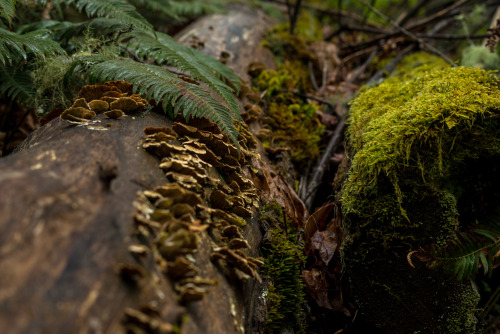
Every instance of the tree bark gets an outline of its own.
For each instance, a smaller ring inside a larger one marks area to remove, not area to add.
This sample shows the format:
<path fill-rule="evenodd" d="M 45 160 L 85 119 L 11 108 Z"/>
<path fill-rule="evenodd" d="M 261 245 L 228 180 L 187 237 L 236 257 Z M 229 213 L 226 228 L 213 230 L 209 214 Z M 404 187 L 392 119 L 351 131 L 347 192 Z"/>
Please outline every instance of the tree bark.
<path fill-rule="evenodd" d="M 126 331 L 168 333 L 178 326 L 182 333 L 261 333 L 267 312 L 261 296 L 265 285 L 254 278 L 240 280 L 227 276 L 210 259 L 214 238 L 205 231 L 198 232 L 197 251 L 193 255 L 200 276 L 218 281 L 201 301 L 180 302 L 173 279 L 161 271 L 154 251 L 135 246 L 154 245 L 159 236 L 146 237 L 136 230 L 137 193 L 153 189 L 166 183 L 165 173 L 158 167 L 159 159 L 141 148 L 144 127 L 171 127 L 173 123 L 164 116 L 151 112 L 142 117 L 127 117 L 112 121 L 99 114 L 95 119 L 105 125 L 71 125 L 58 117 L 32 134 L 14 154 L 0 159 L 0 179 L 2 186 L 0 210 L 0 324 L 11 333 L 112 333 Z M 214 47 L 228 51 L 232 54 L 230 62 L 242 76 L 259 45 L 264 27 L 262 14 L 238 11 L 205 19 L 195 25 L 197 31 L 212 31 L 211 27 L 226 27 L 224 35 L 203 36 L 205 46 L 213 46 L 212 40 L 223 37 L 229 43 Z M 255 214 L 242 231 L 250 246 L 246 256 L 258 256 L 258 247 L 262 236 Z M 271 194 L 291 208 L 296 200 L 268 185 L 273 179 L 266 170 L 257 181 L 264 187 L 263 193 Z M 263 161 L 254 159 L 259 168 L 269 168 Z M 211 167 L 208 174 L 217 175 L 216 169 Z"/>

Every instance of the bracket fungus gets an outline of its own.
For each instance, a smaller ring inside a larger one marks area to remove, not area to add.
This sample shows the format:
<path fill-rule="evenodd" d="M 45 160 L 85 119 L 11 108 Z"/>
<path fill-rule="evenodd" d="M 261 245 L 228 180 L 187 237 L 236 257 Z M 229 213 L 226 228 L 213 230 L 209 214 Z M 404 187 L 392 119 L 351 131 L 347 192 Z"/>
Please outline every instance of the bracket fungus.
<path fill-rule="evenodd" d="M 129 113 L 141 110 L 147 105 L 142 102 L 141 102 L 136 99 L 129 97 L 119 97 L 118 99 L 110 103 L 110 108 L 113 109 L 119 109 L 126 113 Z"/>
<path fill-rule="evenodd" d="M 93 100 L 88 103 L 88 104 L 92 110 L 93 110 L 96 112 L 103 112 L 108 110 L 109 109 L 109 105 L 108 102 L 100 100 Z"/>
<path fill-rule="evenodd" d="M 90 106 L 89 106 L 84 98 L 77 98 L 74 102 L 72 106 L 71 106 L 72 108 L 81 107 L 86 109 L 90 109 Z"/>
<path fill-rule="evenodd" d="M 172 262 L 167 261 L 166 270 L 167 275 L 172 279 L 175 280 L 188 277 L 192 277 L 198 274 L 199 270 L 195 265 L 184 256 L 179 256 Z"/>
<path fill-rule="evenodd" d="M 174 327 L 172 324 L 162 321 L 159 314 L 148 314 L 142 311 L 130 308 L 126 308 L 124 311 L 124 316 L 123 323 L 127 329 L 126 333 L 146 333 L 167 334 L 171 334 L 175 333 Z"/>
<path fill-rule="evenodd" d="M 156 267 L 173 281 L 181 304 L 201 300 L 209 290 L 204 286 L 217 284 L 217 280 L 197 276 L 202 270 L 196 266 L 196 259 L 207 255 L 206 249 L 198 252 L 198 247 L 207 247 L 207 243 L 199 241 L 209 237 L 214 242 L 226 242 L 224 247 L 216 246 L 211 256 L 214 262 L 217 258 L 224 261 L 230 268 L 229 274 L 242 279 L 254 278 L 261 281 L 257 268 L 263 264 L 261 260 L 248 258 L 241 250 L 250 248 L 250 244 L 244 239 L 241 227 L 246 225 L 245 217 L 250 217 L 260 197 L 252 181 L 244 176 L 252 173 L 245 165 L 245 156 L 248 152 L 240 155 L 237 149 L 215 124 L 204 119 L 191 119 L 187 125 L 176 121 L 172 127 L 149 127 L 144 129 L 143 148 L 161 158 L 158 167 L 164 170 L 166 179 L 170 182 L 151 190 L 144 191 L 139 196 L 135 218 L 138 231 L 135 235 L 141 238 L 147 238 L 152 247 Z M 120 101 L 135 99 L 141 103 L 148 103 L 138 97 L 116 97 L 111 107 L 115 106 Z M 251 146 L 252 138 L 245 139 L 246 135 L 241 139 L 245 149 Z M 220 175 L 216 180 L 210 175 Z M 211 203 L 211 207 L 207 206 L 207 201 Z"/>
<path fill-rule="evenodd" d="M 158 142 L 154 141 L 156 142 L 147 142 L 143 143 L 143 148 L 150 152 L 154 153 L 155 154 L 160 158 L 169 157 L 171 153 L 184 153 L 186 150 L 180 146 L 167 143 L 168 142 Z"/>
<path fill-rule="evenodd" d="M 87 123 L 94 118 L 96 114 L 92 111 L 82 107 L 72 107 L 63 111 L 63 112 L 60 116 L 60 118 L 74 124 L 83 124 Z"/>
<path fill-rule="evenodd" d="M 81 88 L 78 95 L 79 98 L 83 98 L 88 102 L 101 99 L 107 92 L 114 91 L 118 93 L 121 93 L 119 89 L 115 86 L 109 85 L 86 85 Z"/>
<path fill-rule="evenodd" d="M 113 110 L 105 111 L 104 114 L 105 116 L 111 119 L 118 119 L 124 116 L 124 114 L 122 110 L 116 109 L 111 109 Z"/>
<path fill-rule="evenodd" d="M 211 259 L 216 262 L 222 260 L 224 261 L 232 267 L 239 270 L 244 273 L 256 279 L 260 282 L 262 281 L 259 275 L 256 270 L 257 267 L 255 262 L 249 262 L 245 254 L 237 252 L 226 247 L 217 247 L 211 255 Z"/>
<path fill-rule="evenodd" d="M 117 81 L 108 81 L 104 83 L 104 85 L 118 88 L 120 92 L 132 95 L 133 91 L 133 84 L 125 81 L 121 81 L 115 80 Z"/>

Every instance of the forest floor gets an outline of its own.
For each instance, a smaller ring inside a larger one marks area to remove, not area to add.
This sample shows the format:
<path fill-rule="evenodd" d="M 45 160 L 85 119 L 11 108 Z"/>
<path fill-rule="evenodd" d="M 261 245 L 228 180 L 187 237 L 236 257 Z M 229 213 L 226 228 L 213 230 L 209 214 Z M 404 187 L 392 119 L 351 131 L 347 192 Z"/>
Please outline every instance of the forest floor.
<path fill-rule="evenodd" d="M 257 63 L 253 73 L 253 85 L 263 98 L 270 94 L 287 94 L 284 98 L 306 110 L 311 103 L 315 106 L 312 110 L 316 123 L 307 125 L 299 131 L 314 133 L 316 127 L 321 127 L 322 133 L 318 137 L 305 136 L 296 148 L 287 137 L 282 141 L 276 132 L 272 137 L 261 137 L 267 145 L 267 151 L 276 164 L 280 164 L 280 155 L 304 152 L 291 157 L 293 166 L 280 166 L 292 169 L 292 184 L 297 184 L 296 191 L 317 223 L 316 229 L 304 231 L 305 240 L 309 247 L 303 273 L 310 310 L 308 319 L 310 332 L 322 333 L 324 328 L 335 328 L 335 333 L 377 333 L 370 325 L 357 318 L 357 312 L 348 287 L 343 278 L 338 248 L 341 241 L 338 210 L 334 202 L 335 176 L 346 150 L 343 134 L 348 110 L 348 103 L 364 85 L 374 85 L 390 75 L 407 54 L 422 52 L 436 56 L 453 66 L 459 65 L 478 66 L 492 70 L 499 69 L 500 57 L 496 44 L 500 35 L 500 8 L 497 1 L 419 1 L 410 6 L 407 1 L 393 7 L 390 14 L 383 14 L 374 3 L 360 1 L 357 10 L 340 10 L 334 6 L 324 7 L 315 2 L 297 1 L 293 4 L 284 0 L 263 1 L 268 6 L 272 5 L 286 20 L 267 35 L 266 45 L 273 52 L 278 64 L 276 71 L 266 78 Z M 31 133 L 43 124 L 33 110 L 20 105 L 14 106 L 17 112 L 6 112 L 13 107 L 0 100 L 0 157 L 10 154 Z M 478 280 L 483 306 L 499 288 L 500 278 L 497 272 L 492 277 Z M 500 334 L 500 308 L 497 304 L 486 317 L 488 329 L 485 334 Z M 280 135 L 291 136 L 296 128 Z M 280 83 L 275 86 L 268 84 L 273 80 Z M 312 120 L 297 119 L 305 123 Z"/>

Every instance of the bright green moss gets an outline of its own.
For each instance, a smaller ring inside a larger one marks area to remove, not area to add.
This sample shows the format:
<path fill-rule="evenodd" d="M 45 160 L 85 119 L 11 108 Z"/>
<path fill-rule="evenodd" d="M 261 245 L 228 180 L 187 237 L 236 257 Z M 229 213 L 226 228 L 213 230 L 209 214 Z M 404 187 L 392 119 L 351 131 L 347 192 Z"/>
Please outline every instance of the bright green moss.
<path fill-rule="evenodd" d="M 266 295 L 266 299 L 268 315 L 265 333 L 281 333 L 286 328 L 293 329 L 294 333 L 304 333 L 305 321 L 303 306 L 305 302 L 305 289 L 301 273 L 305 259 L 303 252 L 303 245 L 298 239 L 298 235 L 291 227 L 287 227 L 283 220 L 283 210 L 275 201 L 270 201 L 262 208 L 260 220 L 264 220 L 273 226 L 267 233 L 261 249 L 265 264 L 263 268 L 269 280 L 268 289 Z"/>
<path fill-rule="evenodd" d="M 398 181 L 409 173 L 420 173 L 420 178 L 416 182 L 427 184 L 438 181 L 451 172 L 455 165 L 467 158 L 473 158 L 485 154 L 493 155 L 500 153 L 500 136 L 497 125 L 497 113 L 500 109 L 500 80 L 490 73 L 479 69 L 458 67 L 434 71 L 416 71 L 412 79 L 405 81 L 397 77 L 388 79 L 380 85 L 361 93 L 352 103 L 349 131 L 350 144 L 354 152 L 352 168 L 345 189 L 343 200 L 345 211 L 355 210 L 355 206 L 350 195 L 366 191 L 375 183 L 379 175 L 386 175 L 392 182 L 401 203 L 403 200 Z"/>
<path fill-rule="evenodd" d="M 490 72 L 479 69 L 460 67 L 455 68 L 443 67 L 439 62 L 433 65 L 438 70 L 432 70 L 430 65 L 411 70 L 402 70 L 400 77 L 392 77 L 372 89 L 364 89 L 352 103 L 348 132 L 348 138 L 352 164 L 342 191 L 342 204 L 344 239 L 340 253 L 358 305 L 368 318 L 389 333 L 412 333 L 416 331 L 435 333 L 480 333 L 480 324 L 476 315 L 476 308 L 479 297 L 470 281 L 459 281 L 445 278 L 441 272 L 426 267 L 425 263 L 415 259 L 416 268 L 411 267 L 406 257 L 410 252 L 433 245 L 445 245 L 450 235 L 457 231 L 465 231 L 494 214 L 498 203 L 500 178 L 497 169 L 500 158 L 500 80 Z M 414 306 L 405 309 L 409 303 Z"/>
<path fill-rule="evenodd" d="M 269 241 L 263 245 L 262 250 L 265 264 L 264 269 L 271 280 L 267 294 L 268 316 L 266 330 L 267 333 L 280 333 L 285 328 L 293 328 L 295 333 L 303 333 L 305 316 L 302 308 L 305 302 L 305 295 L 304 291 L 305 287 L 302 281 L 301 271 L 305 258 L 296 234 L 289 232 L 287 236 L 281 228 L 274 228 L 269 231 Z"/>
<path fill-rule="evenodd" d="M 262 92 L 266 92 L 268 103 L 266 110 L 266 115 L 262 120 L 264 126 L 270 130 L 269 134 L 264 138 L 260 138 L 263 142 L 265 146 L 270 146 L 276 148 L 285 148 L 289 149 L 292 160 L 299 169 L 309 160 L 318 158 L 320 153 L 320 142 L 324 131 L 324 127 L 320 122 L 317 112 L 317 105 L 310 103 L 306 103 L 303 99 L 285 91 L 296 90 L 303 90 L 306 73 L 300 73 L 299 69 L 292 66 L 282 66 L 277 71 L 271 70 L 262 72 L 255 80 L 255 88 Z"/>

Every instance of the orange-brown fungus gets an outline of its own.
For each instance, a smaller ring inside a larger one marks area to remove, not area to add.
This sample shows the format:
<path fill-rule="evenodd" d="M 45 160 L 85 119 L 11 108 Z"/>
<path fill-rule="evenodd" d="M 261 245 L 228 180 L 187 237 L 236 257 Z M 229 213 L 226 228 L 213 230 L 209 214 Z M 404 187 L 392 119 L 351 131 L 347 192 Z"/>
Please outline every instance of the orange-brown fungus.
<path fill-rule="evenodd" d="M 82 107 L 72 107 L 67 109 L 62 113 L 60 117 L 65 120 L 72 122 L 80 123 L 84 123 L 94 118 L 96 114 L 92 111 L 84 108 Z"/>
<path fill-rule="evenodd" d="M 117 109 L 114 109 L 104 112 L 104 115 L 109 118 L 113 119 L 117 119 L 123 116 L 124 114 L 122 110 Z"/>
<path fill-rule="evenodd" d="M 125 112 L 126 113 L 132 112 L 140 110 L 144 108 L 145 104 L 140 102 L 137 102 L 133 99 L 129 97 L 120 97 L 115 101 L 110 104 L 110 108 L 113 109 L 119 109 Z"/>
<path fill-rule="evenodd" d="M 103 98 L 104 94 L 110 91 L 115 91 L 119 93 L 120 93 L 119 89 L 118 88 L 114 86 L 104 85 L 85 85 L 87 86 L 83 86 L 79 92 L 79 98 L 83 98 L 88 102 L 89 102 L 93 100 L 99 100 L 102 96 Z"/>
<path fill-rule="evenodd" d="M 72 106 L 72 108 L 81 107 L 86 109 L 90 109 L 89 105 L 87 103 L 84 98 L 80 98 L 76 99 Z"/>
<path fill-rule="evenodd" d="M 88 104 L 92 110 L 93 110 L 96 112 L 100 112 L 107 111 L 109 108 L 109 103 L 101 100 L 93 100 L 88 103 Z"/>
<path fill-rule="evenodd" d="M 169 127 L 147 127 L 143 130 L 145 135 L 149 135 L 157 133 L 162 132 L 168 135 L 171 135 L 177 137 L 177 133 L 174 131 Z"/>
<path fill-rule="evenodd" d="M 133 84 L 128 82 L 122 81 L 109 81 L 104 84 L 105 85 L 114 86 L 118 88 L 122 93 L 126 93 L 130 95 L 133 93 Z"/>
<path fill-rule="evenodd" d="M 118 98 L 123 97 L 127 95 L 127 93 L 123 93 L 116 91 L 110 91 L 103 94 L 103 97 L 107 97 Z"/>

